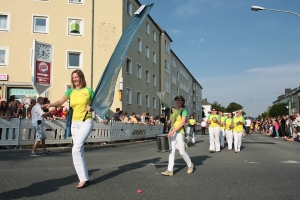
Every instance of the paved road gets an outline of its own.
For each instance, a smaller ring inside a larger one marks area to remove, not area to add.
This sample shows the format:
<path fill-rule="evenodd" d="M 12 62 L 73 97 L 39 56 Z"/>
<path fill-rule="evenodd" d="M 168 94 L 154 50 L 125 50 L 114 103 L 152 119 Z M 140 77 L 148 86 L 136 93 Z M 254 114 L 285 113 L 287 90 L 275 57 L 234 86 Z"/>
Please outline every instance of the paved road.
<path fill-rule="evenodd" d="M 7 151 L 0 151 L 0 199 L 50 199 L 112 199 L 116 200 L 139 199 L 270 199 L 300 199 L 300 155 L 300 142 L 287 142 L 280 139 L 271 138 L 258 134 L 253 134 L 242 141 L 242 148 L 240 153 L 229 152 L 225 149 L 218 153 L 208 153 L 208 136 L 196 135 L 196 145 L 188 147 L 187 151 L 195 165 L 195 170 L 193 174 L 186 174 L 187 169 L 183 160 L 177 152 L 175 169 L 173 177 L 165 177 L 161 175 L 162 171 L 166 170 L 168 157 L 168 153 L 157 153 L 156 141 L 126 145 L 107 147 L 106 148 L 90 146 L 86 147 L 86 157 L 91 178 L 92 185 L 80 190 L 76 189 L 77 179 L 72 162 L 70 149 L 53 153 L 52 155 L 39 157 L 30 157 L 28 152 L 15 150 Z M 136 189 L 141 189 L 143 193 L 137 193 Z"/>

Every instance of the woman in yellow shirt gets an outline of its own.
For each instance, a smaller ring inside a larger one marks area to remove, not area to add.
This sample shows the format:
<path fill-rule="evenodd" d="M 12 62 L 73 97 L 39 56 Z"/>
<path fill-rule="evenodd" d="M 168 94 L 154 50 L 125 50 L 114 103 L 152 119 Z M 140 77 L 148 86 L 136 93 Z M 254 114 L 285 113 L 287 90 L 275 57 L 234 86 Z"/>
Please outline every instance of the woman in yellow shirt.
<path fill-rule="evenodd" d="M 220 152 L 220 119 L 221 121 L 220 115 L 217 114 L 217 110 L 214 108 L 212 108 L 211 113 L 208 117 L 207 122 L 208 125 L 209 123 L 209 135 L 210 141 L 209 152 L 212 153 L 216 152 Z"/>
<path fill-rule="evenodd" d="M 225 133 L 228 146 L 228 151 L 231 151 L 232 150 L 233 136 L 233 129 L 232 131 L 233 125 L 233 117 L 232 119 L 233 114 L 229 112 L 227 118 L 225 120 Z"/>
<path fill-rule="evenodd" d="M 196 121 L 193 114 L 192 115 L 191 113 L 190 118 L 188 121 L 189 126 L 191 130 L 191 131 L 188 136 L 189 136 L 189 139 L 191 135 L 192 139 L 192 143 L 195 143 L 195 139 L 194 135 L 196 123 Z"/>
<path fill-rule="evenodd" d="M 241 116 L 242 112 L 243 111 L 239 110 L 237 112 L 236 110 L 236 115 L 237 116 L 233 117 L 233 125 L 234 143 L 235 153 L 241 152 L 240 151 L 242 141 L 242 137 L 244 130 L 243 126 L 247 123 L 246 122 L 243 116 Z"/>
<path fill-rule="evenodd" d="M 72 88 L 67 90 L 62 98 L 58 101 L 49 104 L 45 104 L 46 108 L 53 107 L 59 107 L 69 99 L 70 99 L 70 105 L 73 110 L 71 131 L 73 142 L 72 152 L 73 162 L 76 171 L 80 182 L 76 185 L 78 189 L 86 187 L 90 184 L 88 171 L 84 154 L 84 144 L 91 132 L 93 127 L 92 110 L 93 109 L 89 106 L 94 94 L 91 88 L 87 87 L 84 75 L 81 70 L 74 70 L 71 75 Z"/>
<path fill-rule="evenodd" d="M 169 155 L 168 169 L 164 172 L 162 172 L 162 175 L 169 176 L 173 176 L 173 170 L 175 158 L 175 154 L 176 146 L 178 149 L 180 154 L 186 163 L 188 167 L 187 173 L 189 174 L 193 172 L 193 170 L 194 166 L 185 150 L 185 147 L 183 139 L 184 139 L 184 126 L 187 119 L 188 114 L 186 109 L 184 107 L 185 101 L 184 97 L 180 95 L 174 98 L 176 104 L 176 108 L 175 108 L 170 120 L 171 120 L 171 129 L 169 133 L 168 132 L 168 137 L 171 143 L 171 151 Z"/>

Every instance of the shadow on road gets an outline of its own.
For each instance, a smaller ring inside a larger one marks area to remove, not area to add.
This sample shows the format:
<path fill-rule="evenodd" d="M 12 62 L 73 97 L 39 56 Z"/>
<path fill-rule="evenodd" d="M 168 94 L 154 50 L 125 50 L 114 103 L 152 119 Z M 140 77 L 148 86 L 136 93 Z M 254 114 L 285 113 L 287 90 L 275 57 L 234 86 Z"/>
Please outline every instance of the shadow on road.
<path fill-rule="evenodd" d="M 73 175 L 65 177 L 66 178 L 52 179 L 48 180 L 34 183 L 26 187 L 9 191 L 1 193 L 0 195 L 0 199 L 14 199 L 27 198 L 34 197 L 54 192 L 60 190 L 60 187 L 79 182 L 78 181 L 78 177 L 75 173 Z M 92 169 L 94 170 L 89 170 L 89 175 L 90 175 L 94 172 L 99 171 L 99 169 Z"/>
<path fill-rule="evenodd" d="M 104 181 L 115 177 L 121 174 L 129 171 L 139 169 L 137 168 L 141 168 L 147 166 L 143 164 L 148 163 L 154 163 L 159 162 L 161 158 L 152 158 L 154 159 L 150 159 L 142 160 L 138 162 L 136 162 L 124 165 L 118 167 L 118 169 L 109 173 L 99 177 L 95 179 L 92 179 L 92 184 L 96 184 Z"/>

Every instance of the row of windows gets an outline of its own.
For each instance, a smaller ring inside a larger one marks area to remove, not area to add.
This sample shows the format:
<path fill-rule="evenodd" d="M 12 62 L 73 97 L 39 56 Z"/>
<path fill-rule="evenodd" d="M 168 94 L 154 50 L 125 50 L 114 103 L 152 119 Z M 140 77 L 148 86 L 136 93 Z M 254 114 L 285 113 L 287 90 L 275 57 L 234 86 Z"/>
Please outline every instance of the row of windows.
<path fill-rule="evenodd" d="M 141 54 L 142 52 L 142 41 L 138 36 L 137 39 L 137 52 L 138 50 Z M 150 49 L 148 45 L 145 45 L 145 54 L 146 58 L 148 58 L 149 60 L 150 56 Z M 154 50 L 152 53 L 152 60 L 155 65 L 156 63 L 156 53 Z"/>
<path fill-rule="evenodd" d="M 132 60 L 128 58 L 127 57 L 126 64 L 126 72 L 127 74 L 132 75 Z M 137 63 L 137 67 L 136 69 L 137 73 L 137 77 L 138 79 L 142 79 L 142 66 L 138 64 Z M 146 83 L 150 83 L 150 71 L 146 69 L 145 74 Z M 152 80 L 153 86 L 156 86 L 156 76 L 154 73 L 152 76 Z"/>
<path fill-rule="evenodd" d="M 66 53 L 67 64 L 67 68 L 82 68 L 83 66 L 83 51 L 77 51 L 67 50 Z M 0 66 L 6 66 L 6 68 L 9 64 L 9 47 L 6 47 L 0 46 Z M 32 59 L 33 55 L 33 49 L 30 50 L 31 57 Z M 31 58 L 30 62 L 30 66 L 32 66 L 33 61 Z"/>
<path fill-rule="evenodd" d="M 132 103 L 132 89 L 130 88 L 126 88 L 126 103 L 131 105 Z M 142 106 L 142 94 L 139 90 L 136 94 L 136 102 L 138 106 Z M 149 95 L 145 95 L 145 107 L 150 107 L 150 97 Z M 153 109 L 156 109 L 156 97 L 152 97 L 152 105 Z"/>
<path fill-rule="evenodd" d="M 49 16 L 43 15 L 33 15 L 32 20 L 32 27 L 31 32 L 34 33 L 45 34 L 49 34 Z M 84 32 L 84 19 L 80 18 L 67 18 L 67 35 L 78 36 L 83 36 Z M 9 32 L 10 30 L 10 24 L 11 18 L 10 13 L 1 13 L 0 11 L 0 31 L 5 32 Z"/>

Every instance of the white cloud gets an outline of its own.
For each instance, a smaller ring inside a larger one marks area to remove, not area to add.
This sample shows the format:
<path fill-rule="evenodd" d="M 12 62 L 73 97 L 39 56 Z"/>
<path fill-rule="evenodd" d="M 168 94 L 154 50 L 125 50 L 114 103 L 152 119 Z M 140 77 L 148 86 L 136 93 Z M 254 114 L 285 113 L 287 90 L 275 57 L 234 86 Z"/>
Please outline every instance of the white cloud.
<path fill-rule="evenodd" d="M 174 34 L 175 34 L 179 35 L 183 33 L 181 29 L 173 29 L 170 31 Z"/>
<path fill-rule="evenodd" d="M 255 68 L 247 70 L 243 70 L 235 72 L 230 75 L 214 77 L 203 78 L 203 77 L 196 78 L 203 88 L 203 94 L 202 98 L 207 98 L 210 103 L 216 101 L 226 108 L 232 101 L 240 104 L 244 107 L 245 113 L 250 114 L 249 108 L 251 111 L 252 116 L 257 116 L 266 111 L 267 107 L 272 105 L 279 95 L 277 92 L 284 92 L 285 88 L 290 88 L 292 89 L 299 86 L 300 63 L 295 64 L 290 64 L 279 66 L 260 68 Z"/>

